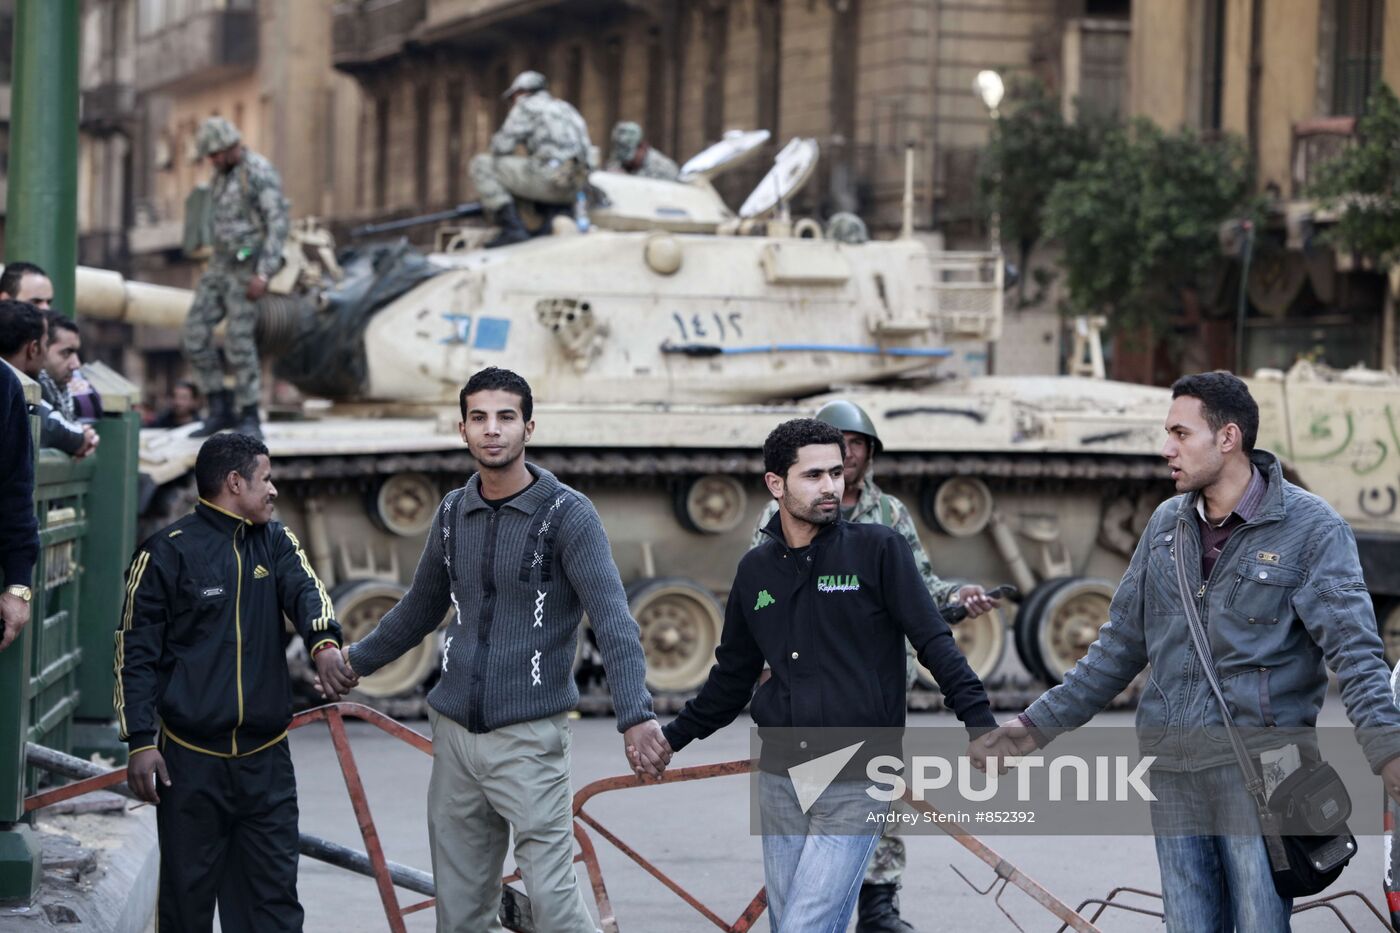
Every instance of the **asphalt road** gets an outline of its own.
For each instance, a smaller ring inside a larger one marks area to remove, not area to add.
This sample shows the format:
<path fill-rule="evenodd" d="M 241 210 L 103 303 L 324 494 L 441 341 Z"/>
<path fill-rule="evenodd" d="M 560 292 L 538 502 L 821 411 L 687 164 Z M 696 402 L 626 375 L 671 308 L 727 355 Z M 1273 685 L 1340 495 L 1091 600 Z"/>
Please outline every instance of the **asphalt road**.
<path fill-rule="evenodd" d="M 762 884 L 761 841 L 748 830 L 748 778 L 726 778 L 624 791 L 594 799 L 588 811 L 699 898 L 728 923 L 735 920 Z M 1071 906 L 1122 885 L 1156 891 L 1160 887 L 1151 837 L 982 837 L 993 850 Z M 982 890 L 993 884 L 995 872 L 949 836 L 907 836 L 908 867 L 902 898 L 904 915 L 920 930 L 1016 930 L 991 895 L 978 894 L 954 872 L 955 867 Z M 431 759 L 362 723 L 350 723 L 349 730 L 378 830 L 389 858 L 425 870 L 430 868 L 424 810 Z M 699 933 L 717 928 L 593 833 L 621 933 Z M 358 848 L 363 848 L 325 727 L 314 725 L 292 734 L 304 830 Z M 307 931 L 381 931 L 387 928 L 375 886 L 370 880 L 303 858 L 299 892 L 307 909 Z M 621 741 L 610 718 L 574 720 L 574 786 L 625 772 Z M 742 716 L 733 726 L 677 755 L 674 767 L 747 758 L 748 719 Z M 1361 850 L 1336 887 L 1357 888 L 1381 904 L 1381 838 L 1360 835 Z M 1010 887 L 999 901 L 1026 933 L 1056 930 L 1059 924 L 1021 891 Z M 1114 910 L 1100 922 L 1104 931 L 1160 930 L 1160 920 Z M 1335 918 L 1321 910 L 1298 916 L 1293 929 L 1303 932 L 1342 929 Z M 1358 930 L 1382 929 L 1354 902 L 1345 911 Z M 408 917 L 409 931 L 429 931 L 435 928 L 431 909 Z M 911 715 L 911 724 L 947 724 L 954 721 L 949 713 Z M 1324 713 L 1324 722 L 1342 722 L 1339 699 L 1333 694 Z M 1102 715 L 1095 723 L 1130 725 L 1131 712 Z M 422 900 L 417 894 L 398 892 L 404 905 Z M 1353 823 L 1371 816 L 1359 801 Z M 1124 902 L 1151 907 L 1151 900 L 1138 897 Z M 409 724 L 426 732 L 426 720 Z M 768 931 L 766 919 L 753 928 Z"/>

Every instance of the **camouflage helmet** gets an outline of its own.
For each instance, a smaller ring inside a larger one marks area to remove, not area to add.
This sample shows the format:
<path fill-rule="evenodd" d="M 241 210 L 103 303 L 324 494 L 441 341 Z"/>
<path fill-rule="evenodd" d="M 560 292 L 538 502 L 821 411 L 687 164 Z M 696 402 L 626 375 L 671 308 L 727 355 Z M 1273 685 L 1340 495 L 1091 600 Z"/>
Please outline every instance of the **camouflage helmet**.
<path fill-rule="evenodd" d="M 543 90 L 547 87 L 547 80 L 543 74 L 532 70 L 526 70 L 517 75 L 512 83 L 503 94 L 502 98 L 507 99 L 520 92 L 531 93 Z"/>
<path fill-rule="evenodd" d="M 622 164 L 630 163 L 635 157 L 637 150 L 643 140 L 643 131 L 638 123 L 630 121 L 623 121 L 616 124 L 612 131 L 611 137 L 612 157 Z"/>
<path fill-rule="evenodd" d="M 878 454 L 883 447 L 872 421 L 866 412 L 856 404 L 845 400 L 834 400 L 822 406 L 815 415 L 815 419 L 832 426 L 844 432 L 853 432 L 867 436 L 871 440 L 874 453 Z"/>
<path fill-rule="evenodd" d="M 870 237 L 866 225 L 862 219 L 853 213 L 847 212 L 838 212 L 829 219 L 826 234 L 829 239 L 840 242 L 851 244 L 861 244 L 869 241 Z"/>
<path fill-rule="evenodd" d="M 200 126 L 195 136 L 195 145 L 197 156 L 202 158 L 227 149 L 241 142 L 239 130 L 228 120 L 219 116 L 208 117 Z"/>

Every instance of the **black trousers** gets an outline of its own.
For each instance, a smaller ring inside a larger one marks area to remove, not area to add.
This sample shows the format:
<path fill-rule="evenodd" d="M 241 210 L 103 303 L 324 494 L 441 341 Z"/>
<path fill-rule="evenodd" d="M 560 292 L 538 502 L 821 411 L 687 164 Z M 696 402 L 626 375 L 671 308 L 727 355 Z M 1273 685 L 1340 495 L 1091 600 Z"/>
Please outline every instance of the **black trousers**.
<path fill-rule="evenodd" d="M 158 833 L 161 857 L 157 930 L 161 933 L 205 933 L 212 929 L 216 900 L 223 933 L 268 933 L 303 930 L 304 913 L 295 892 L 299 853 L 296 785 L 289 745 L 286 740 L 253 755 L 239 758 L 222 758 L 196 752 L 162 736 L 161 749 L 173 784 L 159 788 Z"/>

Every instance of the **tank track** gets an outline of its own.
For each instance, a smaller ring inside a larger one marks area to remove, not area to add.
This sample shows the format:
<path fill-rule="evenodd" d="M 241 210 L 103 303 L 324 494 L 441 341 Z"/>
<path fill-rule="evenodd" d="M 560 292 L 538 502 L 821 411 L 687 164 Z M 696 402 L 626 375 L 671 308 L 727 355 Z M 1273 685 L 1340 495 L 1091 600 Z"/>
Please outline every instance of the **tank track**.
<path fill-rule="evenodd" d="M 969 475 L 1001 479 L 1119 480 L 1162 481 L 1162 459 L 1143 455 L 1093 456 L 1033 453 L 1012 455 L 984 454 L 929 454 L 886 452 L 880 458 L 881 477 L 925 477 Z M 763 470 L 761 455 L 746 451 L 680 451 L 663 453 L 614 451 L 566 451 L 544 448 L 529 450 L 529 460 L 565 479 L 572 477 L 681 477 L 712 473 L 760 475 Z M 279 457 L 276 462 L 278 481 L 364 479 L 403 472 L 468 474 L 475 471 L 475 461 L 465 450 L 378 455 Z"/>
<path fill-rule="evenodd" d="M 1001 454 L 931 454 L 884 452 L 879 462 L 882 478 L 931 478 L 970 475 L 996 480 L 1037 480 L 1055 482 L 1086 482 L 1150 483 L 1162 481 L 1162 462 L 1159 457 L 1136 455 L 1083 456 L 1053 453 Z M 573 478 L 641 479 L 652 482 L 706 474 L 758 475 L 763 471 L 762 456 L 752 451 L 672 451 L 566 450 L 539 448 L 529 450 L 529 459 L 567 481 Z M 276 465 L 278 483 L 316 483 L 320 490 L 332 485 L 368 487 L 380 477 L 403 472 L 467 475 L 476 470 L 474 459 L 465 450 L 346 456 L 278 457 Z M 1020 711 L 1037 698 L 1046 687 L 1024 675 L 990 680 L 985 686 L 994 709 Z M 364 701 L 400 718 L 426 717 L 426 701 L 421 690 L 407 696 Z M 611 696 L 605 685 L 594 682 L 581 689 L 579 711 L 585 715 L 612 715 Z M 908 696 L 910 710 L 940 710 L 945 708 L 941 692 L 916 686 Z M 693 694 L 661 693 L 654 697 L 657 713 L 675 714 Z M 1110 705 L 1118 708 L 1134 706 L 1140 689 L 1135 683 Z"/>

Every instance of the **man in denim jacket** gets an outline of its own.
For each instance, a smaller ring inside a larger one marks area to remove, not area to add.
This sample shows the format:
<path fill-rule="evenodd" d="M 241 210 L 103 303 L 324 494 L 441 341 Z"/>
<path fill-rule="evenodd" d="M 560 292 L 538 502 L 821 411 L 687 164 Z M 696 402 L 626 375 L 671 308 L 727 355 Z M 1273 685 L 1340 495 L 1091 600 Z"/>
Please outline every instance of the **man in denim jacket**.
<path fill-rule="evenodd" d="M 1272 727 L 1313 728 L 1328 686 L 1326 666 L 1336 672 L 1345 706 L 1372 769 L 1383 777 L 1388 794 L 1400 801 L 1400 719 L 1351 529 L 1327 503 L 1284 479 L 1278 457 L 1255 448 L 1259 410 L 1243 381 L 1227 372 L 1188 375 L 1175 382 L 1163 453 L 1178 495 L 1157 507 L 1115 595 L 1108 622 L 1075 668 L 1017 718 L 981 741 L 989 754 L 1025 754 L 1094 717 L 1149 664 L 1152 672 L 1139 704 L 1136 722 L 1143 753 L 1157 757 L 1151 773 L 1153 823 L 1169 931 L 1287 931 L 1292 901 L 1276 894 L 1255 808 L 1226 734 L 1218 702 L 1203 676 L 1191 639 L 1173 560 L 1179 547 L 1225 697 L 1253 755 L 1282 743 Z M 1220 835 L 1192 832 L 1189 818 L 1207 819 Z"/>

